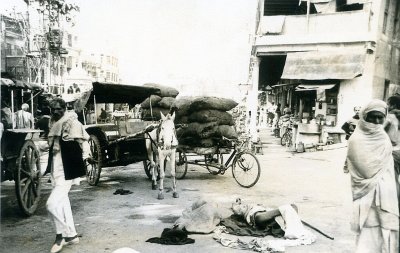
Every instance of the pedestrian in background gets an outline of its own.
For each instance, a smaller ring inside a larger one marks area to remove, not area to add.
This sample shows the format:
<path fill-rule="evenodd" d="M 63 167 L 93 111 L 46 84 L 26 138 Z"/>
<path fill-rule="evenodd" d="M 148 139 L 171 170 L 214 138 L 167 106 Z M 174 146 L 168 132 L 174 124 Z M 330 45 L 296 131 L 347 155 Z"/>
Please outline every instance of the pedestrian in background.
<path fill-rule="evenodd" d="M 89 136 L 81 123 L 78 121 L 76 113 L 71 111 L 66 111 L 66 104 L 64 100 L 60 98 L 56 98 L 50 103 L 51 111 L 51 115 L 50 130 L 48 135 L 49 153 L 49 159 L 47 168 L 45 174 L 50 172 L 53 186 L 51 193 L 47 201 L 46 207 L 54 222 L 56 231 L 56 239 L 51 249 L 51 253 L 59 252 L 66 245 L 79 243 L 79 238 L 76 231 L 69 198 L 68 194 L 73 184 L 79 184 L 79 177 L 85 176 L 85 169 L 84 158 L 88 158 L 89 154 L 88 140 Z"/>
<path fill-rule="evenodd" d="M 34 127 L 34 119 L 31 113 L 29 111 L 28 113 L 29 107 L 29 105 L 25 103 L 23 103 L 20 110 L 15 113 L 15 127 L 18 129 L 33 129 Z"/>
<path fill-rule="evenodd" d="M 391 141 L 393 147 L 392 156 L 393 154 L 394 163 L 395 175 L 397 190 L 398 200 L 400 201 L 400 183 L 399 179 L 400 171 L 400 129 L 399 131 L 400 124 L 399 120 L 400 116 L 400 95 L 395 95 L 388 98 L 388 108 L 389 112 L 384 124 L 384 128 L 388 135 Z"/>
<path fill-rule="evenodd" d="M 355 252 L 359 253 L 372 252 L 377 252 L 398 253 L 399 247 L 399 213 L 392 153 L 392 145 L 388 136 L 384 130 L 383 125 L 387 112 L 387 107 L 386 103 L 380 100 L 371 100 L 361 111 L 358 125 L 348 142 L 348 150 L 347 157 L 348 165 L 351 177 L 351 185 L 353 201 L 353 213 L 352 230 L 356 232 L 356 248 Z"/>
<path fill-rule="evenodd" d="M 346 135 L 346 140 L 348 140 L 349 139 L 351 135 L 354 131 L 357 125 L 359 119 L 359 115 L 361 107 L 359 106 L 355 106 L 353 109 L 355 114 L 354 115 L 354 116 L 343 124 L 341 128 L 345 131 Z"/>

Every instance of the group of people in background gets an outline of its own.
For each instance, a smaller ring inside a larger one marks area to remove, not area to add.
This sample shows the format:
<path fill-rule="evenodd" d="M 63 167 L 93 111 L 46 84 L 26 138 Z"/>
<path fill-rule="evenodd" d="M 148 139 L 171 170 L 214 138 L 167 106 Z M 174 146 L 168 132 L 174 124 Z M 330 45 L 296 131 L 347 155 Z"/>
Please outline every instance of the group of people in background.
<path fill-rule="evenodd" d="M 400 95 L 396 95 L 389 98 L 387 104 L 381 100 L 374 99 L 361 109 L 357 107 L 354 108 L 355 114 L 352 119 L 345 123 L 343 127 L 348 137 L 348 147 L 346 163 L 351 179 L 351 186 L 353 201 L 353 209 L 352 230 L 356 232 L 356 252 L 399 252 L 399 209 L 400 183 L 399 179 L 400 157 L 400 132 L 399 128 L 400 110 Z"/>

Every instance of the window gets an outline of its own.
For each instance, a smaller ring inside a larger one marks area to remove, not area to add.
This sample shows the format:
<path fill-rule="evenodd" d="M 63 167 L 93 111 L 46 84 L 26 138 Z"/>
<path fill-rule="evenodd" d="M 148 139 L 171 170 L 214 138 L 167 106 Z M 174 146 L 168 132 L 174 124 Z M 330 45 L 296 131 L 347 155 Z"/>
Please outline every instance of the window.
<path fill-rule="evenodd" d="M 396 4 L 395 15 L 394 13 L 395 17 L 393 26 L 392 37 L 395 41 L 397 38 L 397 34 L 399 19 L 399 13 L 400 1 L 397 1 Z"/>
<path fill-rule="evenodd" d="M 347 0 L 337 0 L 336 3 L 336 11 L 339 12 L 354 11 L 359 10 L 363 10 L 363 4 L 360 3 L 350 4 L 347 3 Z"/>
<path fill-rule="evenodd" d="M 264 3 L 264 16 L 288 15 L 303 15 L 307 14 L 307 2 L 305 1 L 301 1 L 299 6 L 299 0 L 284 0 L 286 1 L 278 0 L 265 0 Z M 309 14 L 313 14 L 317 13 L 317 12 L 313 3 L 312 4 L 311 2 Z"/>
<path fill-rule="evenodd" d="M 389 92 L 390 80 L 385 79 L 384 88 L 383 100 L 386 101 L 388 97 L 389 93 L 388 95 Z"/>
<path fill-rule="evenodd" d="M 385 34 L 386 34 L 387 26 L 388 21 L 389 13 L 390 0 L 386 0 L 385 6 L 384 17 L 383 24 L 382 33 Z"/>
<path fill-rule="evenodd" d="M 109 81 L 110 79 L 110 72 L 106 72 L 106 81 Z"/>

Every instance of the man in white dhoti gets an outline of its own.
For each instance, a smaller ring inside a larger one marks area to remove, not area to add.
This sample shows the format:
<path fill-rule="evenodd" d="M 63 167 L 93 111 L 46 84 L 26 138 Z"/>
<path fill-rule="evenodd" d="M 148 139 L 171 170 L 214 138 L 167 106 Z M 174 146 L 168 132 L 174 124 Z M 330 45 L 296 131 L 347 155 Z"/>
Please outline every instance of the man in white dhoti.
<path fill-rule="evenodd" d="M 357 127 L 349 140 L 347 157 L 350 174 L 353 199 L 353 216 L 352 229 L 357 233 L 356 246 L 356 252 L 363 253 L 380 253 L 384 252 L 391 253 L 398 253 L 399 247 L 399 213 L 392 153 L 392 146 L 388 136 L 383 129 L 383 125 L 387 112 L 387 107 L 386 103 L 380 100 L 373 100 L 361 110 L 360 117 Z"/>
<path fill-rule="evenodd" d="M 21 105 L 21 110 L 17 111 L 15 114 L 15 127 L 18 129 L 33 129 L 34 127 L 34 119 L 31 113 L 27 111 L 29 110 L 29 105 L 25 103 Z"/>
<path fill-rule="evenodd" d="M 66 102 L 60 98 L 55 98 L 50 104 L 52 118 L 50 124 L 50 130 L 48 135 L 49 153 L 49 160 L 46 172 L 50 172 L 53 186 L 53 189 L 47 201 L 46 207 L 55 224 L 56 232 L 56 239 L 51 249 L 51 253 L 60 252 L 65 245 L 74 244 L 79 243 L 79 238 L 76 232 L 70 202 L 68 194 L 73 184 L 79 184 L 79 177 L 85 176 L 85 165 L 84 158 L 88 158 L 89 154 L 89 149 L 88 142 L 89 136 L 81 123 L 77 119 L 76 112 L 66 111 Z"/>

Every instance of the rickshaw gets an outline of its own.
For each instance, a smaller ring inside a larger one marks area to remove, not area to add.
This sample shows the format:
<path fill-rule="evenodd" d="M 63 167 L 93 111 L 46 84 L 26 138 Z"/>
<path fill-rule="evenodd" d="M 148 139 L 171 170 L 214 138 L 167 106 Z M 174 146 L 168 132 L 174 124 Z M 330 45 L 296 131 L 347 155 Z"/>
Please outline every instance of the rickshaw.
<path fill-rule="evenodd" d="M 40 199 L 41 183 L 41 178 L 40 155 L 34 141 L 39 139 L 40 130 L 30 129 L 15 129 L 13 122 L 15 104 L 16 100 L 31 103 L 31 110 L 33 116 L 33 98 L 42 91 L 40 86 L 6 78 L 1 78 L 1 97 L 3 105 L 6 99 L 10 101 L 11 119 L 11 125 L 9 129 L 6 128 L 2 134 L 1 141 L 1 182 L 8 180 L 15 180 L 15 189 L 16 195 L 21 212 L 27 216 L 33 215 L 37 208 Z M 24 100 L 24 98 L 16 99 L 16 98 L 30 93 L 30 98 Z"/>

